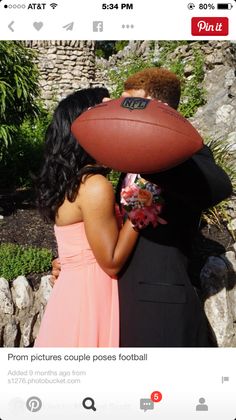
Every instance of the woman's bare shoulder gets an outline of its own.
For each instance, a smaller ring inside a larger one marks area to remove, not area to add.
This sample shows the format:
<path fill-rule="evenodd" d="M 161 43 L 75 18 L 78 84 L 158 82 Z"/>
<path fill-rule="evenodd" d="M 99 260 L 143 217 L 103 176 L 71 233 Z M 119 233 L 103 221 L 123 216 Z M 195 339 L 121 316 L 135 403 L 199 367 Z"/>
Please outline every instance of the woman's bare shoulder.
<path fill-rule="evenodd" d="M 98 200 L 98 201 L 106 199 L 111 200 L 113 201 L 114 197 L 114 192 L 113 187 L 110 181 L 106 180 L 108 179 L 102 175 L 98 174 L 93 174 L 95 175 L 90 175 L 85 178 L 81 184 L 79 194 L 79 198 L 88 200 L 86 199 Z"/>

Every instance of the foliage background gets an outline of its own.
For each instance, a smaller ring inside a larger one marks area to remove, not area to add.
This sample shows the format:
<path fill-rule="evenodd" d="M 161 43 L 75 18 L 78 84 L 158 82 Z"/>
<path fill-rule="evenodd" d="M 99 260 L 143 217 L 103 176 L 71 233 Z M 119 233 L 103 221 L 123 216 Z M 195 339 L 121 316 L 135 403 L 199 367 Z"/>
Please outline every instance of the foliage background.
<path fill-rule="evenodd" d="M 0 41 L 0 188 L 13 188 L 31 185 L 31 181 L 30 172 L 37 169 L 42 155 L 42 146 L 45 128 L 48 123 L 49 118 L 49 114 L 44 108 L 40 100 L 39 77 L 39 72 L 37 67 L 34 63 L 35 53 L 32 49 L 26 47 L 19 41 Z"/>

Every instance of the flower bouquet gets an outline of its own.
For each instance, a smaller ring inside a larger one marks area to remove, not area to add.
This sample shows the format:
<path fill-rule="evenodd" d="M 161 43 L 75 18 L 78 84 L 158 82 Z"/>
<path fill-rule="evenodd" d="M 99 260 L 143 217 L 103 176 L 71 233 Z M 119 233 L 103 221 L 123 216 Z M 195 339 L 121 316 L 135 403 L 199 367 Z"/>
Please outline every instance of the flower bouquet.
<path fill-rule="evenodd" d="M 138 229 L 142 229 L 146 227 L 150 224 L 155 227 L 159 224 L 165 224 L 167 223 L 164 219 L 159 216 L 162 210 L 163 206 L 163 200 L 161 196 L 161 189 L 156 185 L 145 180 L 141 178 L 136 178 L 135 182 L 121 190 L 121 202 L 123 213 L 128 216 L 132 223 L 134 228 Z"/>

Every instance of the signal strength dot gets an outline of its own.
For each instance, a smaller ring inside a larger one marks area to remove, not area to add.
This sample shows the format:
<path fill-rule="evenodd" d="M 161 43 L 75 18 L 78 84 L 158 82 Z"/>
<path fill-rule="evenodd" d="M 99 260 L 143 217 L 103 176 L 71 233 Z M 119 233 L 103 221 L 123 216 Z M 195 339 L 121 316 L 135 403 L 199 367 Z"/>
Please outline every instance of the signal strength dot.
<path fill-rule="evenodd" d="M 59 5 L 55 3 L 51 3 L 50 6 L 50 8 L 51 6 L 53 10 L 54 9 Z"/>

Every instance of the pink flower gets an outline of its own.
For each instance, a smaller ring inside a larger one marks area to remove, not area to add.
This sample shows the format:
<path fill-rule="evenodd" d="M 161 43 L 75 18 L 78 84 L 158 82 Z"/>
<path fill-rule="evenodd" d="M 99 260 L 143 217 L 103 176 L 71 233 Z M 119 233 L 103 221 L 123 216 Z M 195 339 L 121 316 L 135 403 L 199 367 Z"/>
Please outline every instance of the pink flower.
<path fill-rule="evenodd" d="M 122 189 L 121 192 L 121 203 L 127 205 L 128 205 L 131 203 L 136 201 L 138 196 L 139 191 L 139 187 L 135 184 L 132 184 L 132 185 Z"/>
<path fill-rule="evenodd" d="M 129 214 L 129 217 L 133 225 L 139 229 L 141 229 L 147 226 L 146 221 L 146 216 L 143 208 L 136 208 L 138 209 L 131 210 Z"/>
<path fill-rule="evenodd" d="M 154 203 L 152 206 L 145 206 L 141 208 L 137 208 L 130 211 L 129 213 L 129 217 L 132 223 L 136 228 L 141 229 L 148 226 L 151 223 L 153 227 L 157 227 L 158 224 L 167 224 L 167 222 L 163 219 L 159 217 L 160 205 L 156 206 Z"/>
<path fill-rule="evenodd" d="M 167 224 L 167 222 L 163 219 L 159 217 L 159 214 L 161 211 L 162 206 L 153 204 L 152 206 L 146 207 L 144 209 L 145 215 L 146 213 L 146 218 L 147 224 L 151 224 L 150 223 L 155 227 L 159 224 Z"/>

